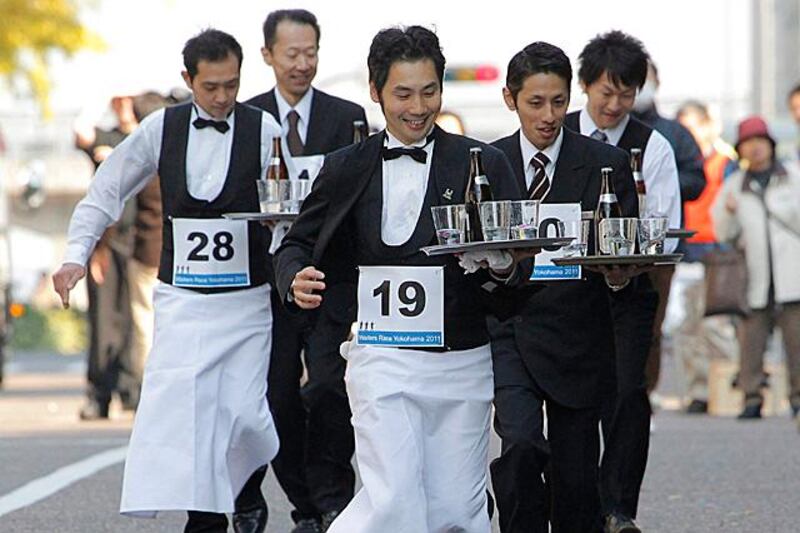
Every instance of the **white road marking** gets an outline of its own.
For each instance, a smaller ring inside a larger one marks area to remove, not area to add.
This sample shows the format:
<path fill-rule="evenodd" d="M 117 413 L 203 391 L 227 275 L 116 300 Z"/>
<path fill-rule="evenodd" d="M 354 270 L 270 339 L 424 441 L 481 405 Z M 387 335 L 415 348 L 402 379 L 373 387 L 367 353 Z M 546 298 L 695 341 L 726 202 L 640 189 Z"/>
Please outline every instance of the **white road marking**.
<path fill-rule="evenodd" d="M 28 506 L 48 497 L 65 488 L 106 468 L 124 460 L 127 452 L 127 446 L 121 446 L 91 456 L 75 463 L 62 467 L 47 475 L 31 481 L 0 498 L 0 516 Z"/>

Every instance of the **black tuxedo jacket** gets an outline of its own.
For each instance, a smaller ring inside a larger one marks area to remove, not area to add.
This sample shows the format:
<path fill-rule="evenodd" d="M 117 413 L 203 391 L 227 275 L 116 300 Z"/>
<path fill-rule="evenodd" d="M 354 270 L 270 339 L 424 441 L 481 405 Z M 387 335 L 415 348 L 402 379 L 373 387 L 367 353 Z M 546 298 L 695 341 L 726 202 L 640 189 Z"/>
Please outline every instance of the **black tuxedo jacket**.
<path fill-rule="evenodd" d="M 305 143 L 304 155 L 325 155 L 353 143 L 353 121 L 360 120 L 366 122 L 365 112 L 362 107 L 352 102 L 328 94 L 314 87 L 310 116 Z M 247 100 L 246 104 L 257 107 L 270 113 L 280 125 L 281 121 L 279 116 L 275 93 L 276 88 Z"/>
<path fill-rule="evenodd" d="M 352 246 L 354 240 L 349 215 L 372 178 L 380 175 L 381 151 L 384 141 L 384 134 L 377 134 L 357 145 L 351 145 L 328 156 L 309 196 L 304 203 L 299 216 L 276 252 L 274 261 L 279 293 L 284 303 L 295 274 L 306 266 L 313 265 L 327 274 L 325 282 L 328 286 L 341 280 L 356 282 L 357 273 Z M 480 145 L 483 149 L 483 162 L 496 199 L 518 198 L 521 194 L 508 161 L 500 151 L 473 139 L 447 133 L 435 126 L 435 142 L 430 175 L 439 205 L 463 203 L 469 171 L 469 148 Z M 436 239 L 432 223 L 426 225 L 431 229 L 427 243 L 435 243 Z M 422 216 L 430 218 L 429 206 L 424 206 Z M 482 270 L 474 275 L 477 280 L 486 275 L 486 271 Z M 475 287 L 482 285 L 481 281 L 475 283 Z"/>
<path fill-rule="evenodd" d="M 610 307 L 624 307 L 631 291 L 630 287 L 613 294 L 608 288 L 602 276 L 584 270 L 582 280 L 537 283 L 525 290 L 517 291 L 515 316 L 510 319 L 517 347 L 531 375 L 546 394 L 562 405 L 580 409 L 596 403 L 601 369 L 613 364 L 614 334 Z M 596 210 L 600 191 L 602 167 L 612 166 L 615 190 L 624 216 L 637 216 L 637 196 L 627 154 L 622 150 L 581 135 L 565 128 L 563 141 L 557 161 L 552 187 L 544 203 L 580 203 L 583 211 Z M 508 156 L 521 189 L 526 190 L 519 132 L 491 143 Z M 490 333 L 509 329 L 490 321 Z M 589 253 L 594 254 L 594 228 L 589 239 Z"/>

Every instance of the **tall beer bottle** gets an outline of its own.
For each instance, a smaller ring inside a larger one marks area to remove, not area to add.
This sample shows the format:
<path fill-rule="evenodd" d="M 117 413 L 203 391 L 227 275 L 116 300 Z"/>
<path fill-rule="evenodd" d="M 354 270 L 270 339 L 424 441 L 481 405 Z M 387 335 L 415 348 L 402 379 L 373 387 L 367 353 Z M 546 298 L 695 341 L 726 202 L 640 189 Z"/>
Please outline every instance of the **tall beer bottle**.
<path fill-rule="evenodd" d="M 639 218 L 645 218 L 646 206 L 646 187 L 642 172 L 642 150 L 637 148 L 631 148 L 631 167 L 638 199 Z"/>
<path fill-rule="evenodd" d="M 353 123 L 353 144 L 357 144 L 364 140 L 368 137 L 368 133 L 366 123 L 362 120 L 354 120 Z"/>
<path fill-rule="evenodd" d="M 467 187 L 465 194 L 465 205 L 467 213 L 467 242 L 478 242 L 484 240 L 483 235 L 478 204 L 482 202 L 488 202 L 493 200 L 492 190 L 482 164 L 482 149 L 479 147 L 474 147 L 470 149 L 470 164 L 469 177 Z"/>
<path fill-rule="evenodd" d="M 622 214 L 611 178 L 611 174 L 613 170 L 610 166 L 601 168 L 601 189 L 597 208 L 595 213 L 597 254 L 610 254 L 612 249 L 609 239 L 609 232 L 605 220 L 611 218 L 621 218 Z"/>
<path fill-rule="evenodd" d="M 281 212 L 284 206 L 287 206 L 290 193 L 288 170 L 282 154 L 281 141 L 281 137 L 272 137 L 272 153 L 270 161 L 267 167 L 265 176 L 267 195 L 267 199 L 261 199 L 267 203 L 262 207 L 262 211 L 267 212 Z"/>

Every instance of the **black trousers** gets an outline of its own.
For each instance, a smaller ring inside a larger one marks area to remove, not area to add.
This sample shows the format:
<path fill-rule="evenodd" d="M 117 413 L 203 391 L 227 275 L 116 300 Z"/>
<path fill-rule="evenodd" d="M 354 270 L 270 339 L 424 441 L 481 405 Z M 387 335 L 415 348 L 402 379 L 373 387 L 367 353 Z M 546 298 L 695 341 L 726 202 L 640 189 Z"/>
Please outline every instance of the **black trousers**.
<path fill-rule="evenodd" d="M 604 380 L 601 415 L 604 449 L 600 471 L 600 495 L 603 514 L 617 512 L 635 518 L 637 513 L 639 495 L 646 468 L 649 448 L 651 408 L 646 387 L 645 369 L 653 337 L 652 331 L 659 299 L 647 276 L 643 275 L 637 278 L 632 304 L 625 309 L 624 315 L 616 314 L 614 318 L 615 336 L 615 361 L 607 367 L 612 370 Z"/>
<path fill-rule="evenodd" d="M 595 407 L 577 409 L 562 405 L 547 397 L 526 368 L 513 336 L 512 326 L 500 325 L 492 341 L 495 388 L 495 429 L 502 440 L 501 456 L 490 463 L 490 470 L 499 516 L 500 529 L 504 533 L 548 533 L 548 518 L 554 533 L 592 533 L 600 529 L 597 488 L 599 449 L 598 414 Z M 547 408 L 547 439 L 545 439 L 543 408 Z"/>
<path fill-rule="evenodd" d="M 320 319 L 314 329 L 306 332 L 300 331 L 273 291 L 272 296 L 273 328 L 273 340 L 268 383 L 268 399 L 281 443 L 280 450 L 272 464 L 277 480 L 296 510 L 292 513 L 294 519 L 317 517 L 323 512 L 343 510 L 354 495 L 355 475 L 351 462 L 354 451 L 354 441 L 350 410 L 344 384 L 345 361 L 338 352 L 340 342 L 346 339 L 350 325 Z M 301 354 L 304 350 L 307 380 L 301 391 L 300 383 L 303 372 Z"/>
<path fill-rule="evenodd" d="M 183 533 L 227 533 L 228 517 L 223 513 L 217 513 L 197 511 L 187 511 L 188 519 Z M 235 501 L 235 510 L 247 511 L 266 504 L 260 487 L 266 472 L 266 465 L 256 470 L 247 481 Z"/>
<path fill-rule="evenodd" d="M 127 265 L 129 260 L 127 255 L 109 247 L 110 259 L 102 284 L 98 284 L 91 275 L 87 275 L 88 307 L 88 317 L 90 334 L 87 367 L 87 396 L 102 405 L 110 402 L 113 392 L 118 391 L 124 402 L 132 406 L 137 405 L 141 384 L 135 371 L 130 348 L 132 331 L 131 326 L 131 307 L 128 283 Z"/>

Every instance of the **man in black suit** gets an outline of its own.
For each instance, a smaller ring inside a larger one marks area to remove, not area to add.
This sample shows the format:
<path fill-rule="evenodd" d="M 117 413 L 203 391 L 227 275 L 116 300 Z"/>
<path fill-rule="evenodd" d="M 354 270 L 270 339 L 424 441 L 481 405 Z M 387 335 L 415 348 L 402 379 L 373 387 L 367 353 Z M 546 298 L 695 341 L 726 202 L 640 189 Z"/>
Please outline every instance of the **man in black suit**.
<path fill-rule="evenodd" d="M 323 306 L 329 290 L 343 277 L 355 281 L 358 268 L 382 265 L 394 276 L 415 278 L 425 266 L 443 275 L 423 289 L 428 307 L 441 325 L 443 346 L 423 348 L 378 347 L 353 341 L 341 345 L 347 361 L 347 389 L 353 413 L 357 456 L 363 487 L 331 526 L 329 533 L 456 531 L 490 531 L 485 488 L 492 389 L 491 356 L 482 298 L 488 288 L 499 284 L 483 271 L 466 276 L 455 256 L 426 256 L 419 248 L 437 242 L 430 207 L 463 203 L 469 173 L 470 149 L 481 149 L 487 176 L 496 199 L 508 199 L 521 195 L 506 158 L 498 150 L 474 140 L 445 132 L 433 124 L 440 107 L 444 60 L 436 35 L 422 26 L 385 29 L 374 37 L 368 60 L 371 98 L 381 104 L 388 128 L 364 142 L 329 155 L 300 214 L 274 257 L 280 296 L 297 312 Z M 513 261 L 508 254 L 498 254 L 489 261 L 499 280 L 513 276 Z M 375 301 L 372 284 L 364 287 L 358 301 Z M 371 321 L 367 307 L 360 310 L 359 320 Z M 395 303 L 387 304 L 387 313 L 402 314 Z"/>
<path fill-rule="evenodd" d="M 313 330 L 294 323 L 281 304 L 276 292 L 271 293 L 274 313 L 272 355 L 268 383 L 268 396 L 281 443 L 279 454 L 272 463 L 278 481 L 295 508 L 292 515 L 297 533 L 324 530 L 353 497 L 355 477 L 351 463 L 354 447 L 350 413 L 343 380 L 345 363 L 339 354 L 339 346 L 346 338 L 355 317 L 346 311 L 355 307 L 348 297 L 353 291 L 341 286 L 324 306 Z M 297 9 L 270 12 L 263 25 L 264 46 L 261 50 L 265 63 L 272 67 L 276 80 L 276 87 L 251 99 L 247 103 L 271 113 L 282 126 L 284 143 L 292 157 L 326 154 L 353 143 L 354 121 L 366 122 L 364 109 L 356 104 L 324 93 L 311 85 L 316 73 L 320 31 L 316 18 L 311 12 Z M 304 352 L 308 380 L 301 390 L 300 381 L 304 370 L 300 351 Z"/>
<path fill-rule="evenodd" d="M 607 375 L 601 412 L 604 449 L 600 473 L 600 497 L 606 532 L 611 533 L 634 533 L 640 530 L 635 523 L 640 489 L 646 469 L 649 446 L 651 409 L 646 387 L 645 369 L 653 338 L 654 327 L 660 299 L 652 279 L 659 280 L 663 267 L 658 267 L 636 285 L 632 304 L 637 308 L 614 322 L 616 345 L 613 370 Z M 676 228 L 681 226 L 681 207 L 680 184 L 674 152 L 664 135 L 630 115 L 637 92 L 645 83 L 649 56 L 640 40 L 617 30 L 594 37 L 584 48 L 580 55 L 579 81 L 587 97 L 586 108 L 566 115 L 565 126 L 629 152 L 634 148 L 642 150 L 642 174 L 647 190 L 645 212 L 640 216 L 667 216 L 669 227 Z M 669 239 L 664 244 L 664 252 L 673 253 L 678 240 Z"/>
<path fill-rule="evenodd" d="M 604 275 L 585 271 L 582 279 L 535 283 L 530 289 L 518 292 L 517 310 L 510 319 L 490 320 L 495 386 L 495 428 L 502 440 L 502 455 L 491 463 L 492 480 L 499 513 L 501 530 L 505 533 L 547 533 L 549 515 L 553 532 L 592 533 L 600 528 L 597 488 L 599 451 L 598 420 L 600 369 L 609 364 L 614 342 L 611 316 L 627 305 L 631 272 L 614 271 Z M 562 50 L 547 43 L 537 41 L 516 54 L 509 63 L 504 97 L 508 108 L 518 114 L 521 130 L 492 144 L 508 156 L 521 189 L 528 191 L 528 196 L 549 203 L 581 203 L 581 210 L 594 210 L 599 202 L 601 167 L 611 167 L 615 190 L 624 216 L 637 216 L 637 201 L 627 157 L 623 151 L 575 133 L 563 127 L 570 96 L 571 64 Z M 543 407 L 547 404 L 548 438 L 544 440 Z M 550 503 L 542 477 L 547 469 L 550 488 Z M 589 253 L 594 253 L 594 238 L 589 236 Z"/>

